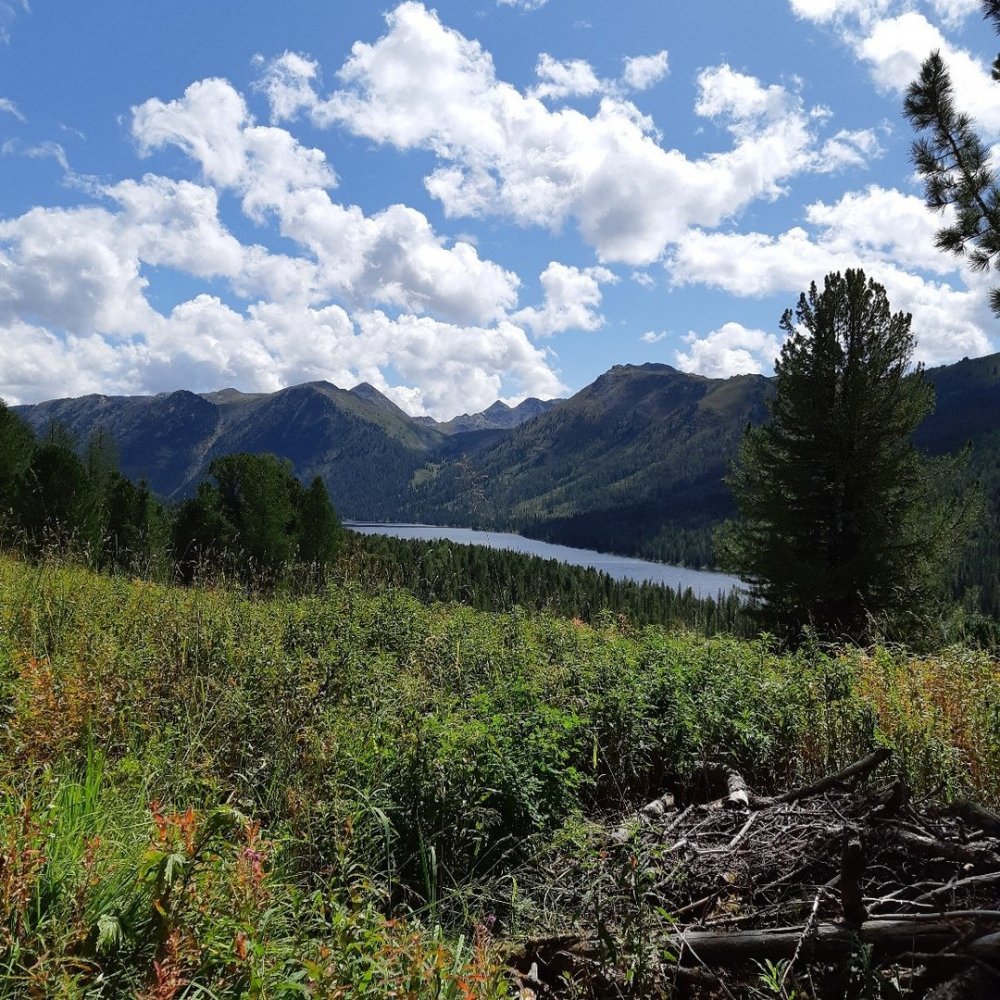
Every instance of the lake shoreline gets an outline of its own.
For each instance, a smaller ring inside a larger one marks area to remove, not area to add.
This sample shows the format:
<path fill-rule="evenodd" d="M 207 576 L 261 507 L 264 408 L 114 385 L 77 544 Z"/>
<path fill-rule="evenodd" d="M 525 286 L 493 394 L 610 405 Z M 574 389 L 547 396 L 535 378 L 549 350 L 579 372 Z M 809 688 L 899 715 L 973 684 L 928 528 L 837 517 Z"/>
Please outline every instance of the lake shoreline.
<path fill-rule="evenodd" d="M 377 534 L 406 539 L 433 541 L 447 540 L 455 544 L 478 545 L 493 549 L 518 552 L 606 573 L 615 580 L 666 586 L 673 590 L 690 588 L 697 596 L 715 598 L 719 593 L 728 594 L 734 589 L 743 593 L 747 588 L 744 582 L 731 575 L 590 550 L 546 542 L 513 533 L 417 523 L 358 521 L 344 521 L 344 527 L 360 534 Z"/>

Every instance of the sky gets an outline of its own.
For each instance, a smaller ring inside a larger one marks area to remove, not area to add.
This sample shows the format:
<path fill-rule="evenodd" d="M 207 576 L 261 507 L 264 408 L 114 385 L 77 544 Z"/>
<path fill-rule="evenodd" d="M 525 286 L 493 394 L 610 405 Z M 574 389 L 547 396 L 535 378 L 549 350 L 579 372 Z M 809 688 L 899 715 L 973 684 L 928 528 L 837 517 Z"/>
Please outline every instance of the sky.
<path fill-rule="evenodd" d="M 655 362 L 714 377 L 774 370 L 782 312 L 828 272 L 859 266 L 886 287 L 892 306 L 912 313 L 918 360 L 931 366 L 1000 351 L 1000 334 L 986 302 L 989 279 L 934 249 L 934 232 L 946 219 L 927 210 L 908 154 L 913 135 L 900 110 L 906 88 L 931 50 L 940 49 L 951 68 L 959 104 L 973 115 L 987 143 L 1000 143 L 1000 91 L 988 74 L 999 44 L 973 0 L 452 0 L 379 4 L 338 0 L 93 0 L 87 3 L 0 0 L 0 394 L 9 404 L 85 394 L 147 394 L 178 389 L 266 391 L 321 378 L 344 388 L 368 381 L 409 412 L 443 419 L 505 401 L 570 395 L 615 364 Z"/>

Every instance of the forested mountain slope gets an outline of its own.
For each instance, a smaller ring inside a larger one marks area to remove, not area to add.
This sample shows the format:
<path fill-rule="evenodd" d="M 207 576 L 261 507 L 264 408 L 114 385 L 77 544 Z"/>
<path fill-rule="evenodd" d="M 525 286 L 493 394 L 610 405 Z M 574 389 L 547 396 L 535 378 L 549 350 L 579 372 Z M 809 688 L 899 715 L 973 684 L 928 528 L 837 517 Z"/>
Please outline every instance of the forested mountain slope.
<path fill-rule="evenodd" d="M 440 465 L 416 487 L 409 513 L 416 518 L 510 528 L 560 543 L 642 554 L 696 565 L 709 561 L 710 526 L 731 513 L 731 501 L 722 480 L 746 422 L 763 419 L 769 381 L 754 375 L 719 380 L 685 374 L 665 365 L 616 366 L 576 395 L 514 430 L 510 435 L 460 461 Z"/>
<path fill-rule="evenodd" d="M 39 434 L 54 422 L 62 424 L 82 444 L 101 427 L 117 443 L 122 471 L 134 479 L 146 478 L 155 493 L 173 500 L 190 492 L 214 457 L 237 452 L 272 452 L 292 461 L 297 476 L 307 481 L 317 475 L 325 480 L 336 508 L 344 517 L 395 518 L 413 472 L 444 439 L 438 431 L 416 423 L 390 401 L 368 385 L 347 392 L 323 381 L 288 388 L 272 394 L 246 394 L 230 389 L 201 396 L 183 390 L 153 397 L 88 397 L 58 400 L 16 409 Z"/>
<path fill-rule="evenodd" d="M 958 578 L 959 591 L 973 586 L 981 591 L 980 607 L 992 615 L 1000 615 L 1000 353 L 985 357 L 963 360 L 955 364 L 928 370 L 928 377 L 934 383 L 937 394 L 935 411 L 917 431 L 917 444 L 935 454 L 957 451 L 967 444 L 971 445 L 968 467 L 968 475 L 981 484 L 985 502 L 984 516 L 962 558 Z"/>

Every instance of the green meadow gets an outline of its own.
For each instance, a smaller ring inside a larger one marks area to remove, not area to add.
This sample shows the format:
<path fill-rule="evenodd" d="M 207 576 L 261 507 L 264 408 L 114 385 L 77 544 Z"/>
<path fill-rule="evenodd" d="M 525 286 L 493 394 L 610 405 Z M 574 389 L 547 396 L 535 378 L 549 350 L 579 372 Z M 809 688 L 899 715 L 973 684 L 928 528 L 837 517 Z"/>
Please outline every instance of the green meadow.
<path fill-rule="evenodd" d="M 182 588 L 96 573 L 72 565 L 1 559 L 0 566 L 0 981 L 4 997 L 495 997 L 511 995 L 502 967 L 505 943 L 566 925 L 578 916 L 560 905 L 546 856 L 594 851 L 594 832 L 687 778 L 705 761 L 729 762 L 763 792 L 825 773 L 882 743 L 892 748 L 916 795 L 967 796 L 995 805 L 1000 785 L 1000 667 L 987 654 L 958 648 L 919 658 L 891 648 L 782 652 L 767 639 L 710 638 L 600 615 L 591 624 L 532 612 L 486 613 L 455 604 L 421 604 L 405 590 L 332 585 L 308 596 L 256 596 L 224 587 Z"/>

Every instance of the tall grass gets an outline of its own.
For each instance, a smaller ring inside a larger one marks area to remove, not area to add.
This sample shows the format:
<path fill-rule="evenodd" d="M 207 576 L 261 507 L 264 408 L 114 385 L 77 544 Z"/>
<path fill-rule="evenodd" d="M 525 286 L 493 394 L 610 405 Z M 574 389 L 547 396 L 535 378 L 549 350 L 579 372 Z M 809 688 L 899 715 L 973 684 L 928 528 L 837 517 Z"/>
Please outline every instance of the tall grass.
<path fill-rule="evenodd" d="M 487 997 L 505 994 L 490 926 L 524 929 L 546 909 L 542 881 L 526 874 L 550 843 L 587 842 L 586 823 L 617 814 L 687 779 L 704 761 L 728 761 L 764 792 L 819 775 L 882 742 L 892 746 L 917 793 L 968 794 L 994 804 L 1000 783 L 1000 678 L 995 660 L 959 649 L 917 659 L 892 650 L 780 652 L 766 640 L 708 639 L 603 617 L 593 625 L 519 612 L 486 615 L 457 605 L 422 605 L 406 593 L 330 585 L 319 594 L 258 598 L 223 588 L 188 589 L 96 575 L 72 566 L 0 561 L 0 995 L 95 997 L 380 996 Z"/>

